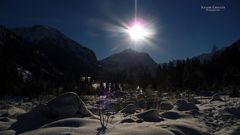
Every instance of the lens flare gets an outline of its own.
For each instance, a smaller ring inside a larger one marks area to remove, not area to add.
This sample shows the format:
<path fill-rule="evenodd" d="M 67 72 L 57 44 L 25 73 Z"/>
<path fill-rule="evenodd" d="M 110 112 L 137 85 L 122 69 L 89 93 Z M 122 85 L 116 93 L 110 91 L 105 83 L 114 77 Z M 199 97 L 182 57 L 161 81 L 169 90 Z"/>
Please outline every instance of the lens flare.
<path fill-rule="evenodd" d="M 140 19 L 142 20 L 138 19 L 136 20 L 132 23 L 132 24 L 128 26 L 126 31 L 129 36 L 132 40 L 136 42 L 139 41 L 144 41 L 148 39 L 152 38 L 152 37 L 154 33 L 153 34 L 152 28 L 150 28 L 148 24 L 142 19 Z"/>
<path fill-rule="evenodd" d="M 128 32 L 130 36 L 133 40 L 139 40 L 145 38 L 147 35 L 147 33 L 142 25 L 136 23 L 131 27 L 129 28 Z"/>

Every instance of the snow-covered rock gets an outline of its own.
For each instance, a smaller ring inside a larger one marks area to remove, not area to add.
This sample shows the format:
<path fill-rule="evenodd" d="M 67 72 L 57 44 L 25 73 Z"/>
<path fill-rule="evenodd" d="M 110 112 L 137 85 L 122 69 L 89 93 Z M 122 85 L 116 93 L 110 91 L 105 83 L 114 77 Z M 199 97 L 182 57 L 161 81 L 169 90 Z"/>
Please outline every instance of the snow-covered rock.
<path fill-rule="evenodd" d="M 123 113 L 127 114 L 131 114 L 135 113 L 136 109 L 136 106 L 133 104 L 128 104 L 127 106 L 123 108 L 120 112 Z"/>
<path fill-rule="evenodd" d="M 175 107 L 171 104 L 173 103 L 167 102 L 162 102 L 161 104 L 160 102 L 159 108 L 162 110 L 170 110 Z"/>
<path fill-rule="evenodd" d="M 184 116 L 178 113 L 180 112 L 172 111 L 166 111 L 168 112 L 163 112 L 160 116 L 164 118 L 171 119 L 177 119 L 182 117 Z"/>
<path fill-rule="evenodd" d="M 187 101 L 182 99 L 180 99 L 176 101 L 176 105 L 178 106 L 187 104 Z"/>
<path fill-rule="evenodd" d="M 76 115 L 87 116 L 93 116 L 93 113 L 89 111 L 86 107 L 85 103 L 78 97 L 78 95 L 72 92 L 70 92 L 59 96 L 54 99 L 53 99 L 46 104 L 47 105 L 41 105 L 43 106 L 39 107 L 40 112 L 44 115 L 54 117 L 68 117 Z"/>
<path fill-rule="evenodd" d="M 211 99 L 210 102 L 215 101 L 224 101 L 221 97 L 219 93 L 215 94 L 214 94 Z"/>
<path fill-rule="evenodd" d="M 68 118 L 59 120 L 43 125 L 41 128 L 57 127 L 80 127 L 86 124 L 86 122 L 85 124 L 86 120 L 82 118 Z M 90 119 L 89 121 L 91 121 Z"/>
<path fill-rule="evenodd" d="M 142 119 L 147 122 L 158 122 L 163 121 L 163 118 L 160 117 L 158 111 L 155 109 L 152 109 L 148 110 L 144 112 L 140 113 L 136 115 L 138 118 Z"/>
<path fill-rule="evenodd" d="M 144 122 L 144 120 L 137 118 L 139 117 L 133 116 L 129 116 L 131 117 L 127 117 L 120 121 L 120 123 L 134 123 L 132 122 L 140 123 Z"/>
<path fill-rule="evenodd" d="M 188 102 L 185 100 L 178 100 L 176 104 L 177 106 L 177 110 L 182 111 L 184 111 L 196 109 L 198 110 L 198 108 L 195 104 Z"/>

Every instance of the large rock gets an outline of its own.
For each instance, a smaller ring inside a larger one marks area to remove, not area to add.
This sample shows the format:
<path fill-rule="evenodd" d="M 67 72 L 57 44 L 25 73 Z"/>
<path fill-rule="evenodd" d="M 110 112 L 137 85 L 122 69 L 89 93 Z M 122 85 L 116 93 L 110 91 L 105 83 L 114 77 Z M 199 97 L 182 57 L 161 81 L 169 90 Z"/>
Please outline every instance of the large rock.
<path fill-rule="evenodd" d="M 160 103 L 160 104 L 159 108 L 162 110 L 171 110 L 174 106 L 173 107 L 172 103 L 168 102 L 164 102 Z"/>
<path fill-rule="evenodd" d="M 93 114 L 87 109 L 83 101 L 79 98 L 77 94 L 70 92 L 59 96 L 45 104 L 42 104 L 35 108 L 31 111 L 17 117 L 17 121 L 11 126 L 11 129 L 13 129 L 16 131 L 16 135 L 27 131 L 34 130 L 39 128 L 45 124 L 64 118 L 67 118 L 77 116 L 83 117 L 84 116 L 92 116 L 96 118 L 98 117 Z"/>
<path fill-rule="evenodd" d="M 85 103 L 78 97 L 78 95 L 72 92 L 68 92 L 53 99 L 44 105 L 39 106 L 38 109 L 43 115 L 53 117 L 70 117 L 75 115 L 86 116 L 93 116 L 93 113 L 89 111 L 86 107 Z"/>
<path fill-rule="evenodd" d="M 179 106 L 189 103 L 185 100 L 180 99 L 176 101 L 176 105 Z"/>
<path fill-rule="evenodd" d="M 215 94 L 214 94 L 211 99 L 210 102 L 215 101 L 224 101 L 221 97 L 219 93 Z"/>
<path fill-rule="evenodd" d="M 198 110 L 198 108 L 195 104 L 188 102 L 185 100 L 178 100 L 176 104 L 177 106 L 177 110 L 182 111 L 193 110 L 194 109 Z"/>
<path fill-rule="evenodd" d="M 160 116 L 164 118 L 171 119 L 177 119 L 182 117 L 184 116 L 178 113 L 179 112 L 171 111 L 166 111 L 168 112 L 163 112 Z"/>
<path fill-rule="evenodd" d="M 94 123 L 98 123 L 99 121 L 93 119 L 79 118 L 64 118 L 66 119 L 62 119 L 52 122 L 48 123 L 42 126 L 41 128 L 59 127 L 82 127 L 89 124 Z"/>
<path fill-rule="evenodd" d="M 141 113 L 140 113 L 136 115 L 138 118 L 142 119 L 147 122 L 159 122 L 164 120 L 159 116 L 159 115 L 158 111 L 155 109 L 151 109 L 146 111 Z"/>
<path fill-rule="evenodd" d="M 129 104 L 119 112 L 127 114 L 131 114 L 135 113 L 136 109 L 136 106 L 133 104 Z"/>

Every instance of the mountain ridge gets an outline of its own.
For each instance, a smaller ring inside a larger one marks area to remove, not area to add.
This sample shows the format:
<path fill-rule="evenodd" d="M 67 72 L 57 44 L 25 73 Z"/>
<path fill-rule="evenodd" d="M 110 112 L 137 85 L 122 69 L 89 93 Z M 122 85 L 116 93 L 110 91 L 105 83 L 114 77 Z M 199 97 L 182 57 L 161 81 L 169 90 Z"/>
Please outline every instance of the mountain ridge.
<path fill-rule="evenodd" d="M 59 67 L 63 70 L 66 70 L 67 72 L 71 71 L 76 72 L 80 72 L 76 70 L 78 70 L 82 69 L 82 70 L 90 72 L 92 72 L 88 70 L 94 70 L 96 66 L 97 64 L 98 66 L 98 61 L 94 52 L 90 49 L 84 46 L 69 38 L 62 33 L 58 30 L 54 28 L 47 26 L 37 25 L 35 25 L 31 27 L 26 27 L 16 28 L 12 29 L 13 32 L 21 38 L 31 44 L 33 48 L 35 48 L 47 56 L 50 61 Z"/>
<path fill-rule="evenodd" d="M 95 53 L 91 50 L 85 47 L 70 39 L 64 37 L 63 39 L 58 40 L 61 33 L 59 35 L 58 30 L 54 38 L 48 37 L 44 38 L 40 38 L 40 40 L 28 40 L 27 36 L 22 35 L 6 28 L 2 26 L 0 28 L 0 61 L 1 65 L 0 70 L 0 80 L 5 84 L 0 86 L 0 89 L 7 93 L 13 91 L 15 91 L 17 95 L 20 90 L 15 90 L 16 88 L 23 89 L 24 93 L 32 93 L 30 92 L 33 88 L 36 93 L 40 93 L 52 90 L 56 87 L 70 87 L 72 83 L 80 80 L 81 76 L 85 76 L 87 75 L 91 76 L 96 73 L 98 62 Z M 29 31 L 34 28 L 33 33 L 38 33 L 39 27 L 38 25 L 37 31 L 35 27 L 28 27 Z M 50 30 L 43 26 L 39 29 L 44 29 L 44 31 Z M 57 38 L 58 42 L 54 42 L 55 38 Z M 20 31 L 24 29 L 18 29 Z M 30 35 L 32 34 L 30 31 Z"/>
<path fill-rule="evenodd" d="M 45 25 L 34 25 L 30 27 L 21 27 L 13 28 L 12 31 L 17 35 L 27 41 L 33 44 L 40 45 L 45 43 L 42 42 L 47 42 L 49 43 L 58 45 L 61 48 L 70 48 L 71 50 L 72 51 L 76 53 L 76 52 L 80 51 L 80 53 L 84 53 L 84 51 L 88 51 L 89 53 L 89 57 L 90 55 L 92 59 L 97 59 L 95 53 L 90 49 L 80 44 L 68 37 L 63 34 L 63 33 L 56 29 Z"/>
<path fill-rule="evenodd" d="M 131 66 L 130 64 L 137 64 L 132 66 L 142 66 L 140 65 L 147 66 L 153 66 L 149 68 L 153 68 L 157 67 L 158 64 L 150 57 L 150 55 L 144 52 L 139 52 L 134 50 L 130 48 L 127 49 L 120 52 L 109 56 L 105 58 L 100 61 L 101 64 L 106 67 L 107 66 L 115 66 L 113 65 L 109 65 L 107 64 L 110 64 L 112 62 L 118 65 L 119 66 L 124 66 L 124 64 L 128 64 L 126 66 Z"/>

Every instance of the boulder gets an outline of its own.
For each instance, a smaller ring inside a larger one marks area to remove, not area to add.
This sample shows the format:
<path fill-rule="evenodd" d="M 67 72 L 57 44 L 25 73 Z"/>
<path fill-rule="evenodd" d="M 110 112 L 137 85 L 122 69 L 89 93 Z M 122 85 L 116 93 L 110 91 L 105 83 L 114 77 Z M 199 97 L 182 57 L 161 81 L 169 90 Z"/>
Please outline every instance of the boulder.
<path fill-rule="evenodd" d="M 178 106 L 183 105 L 189 103 L 185 100 L 180 99 L 176 101 L 176 105 Z"/>
<path fill-rule="evenodd" d="M 129 104 L 119 112 L 127 114 L 131 114 L 135 113 L 136 109 L 136 106 L 133 104 Z"/>
<path fill-rule="evenodd" d="M 194 115 L 192 116 L 196 117 L 201 114 L 198 109 L 191 109 L 193 110 L 189 110 L 189 111 L 185 113 L 189 114 Z"/>
<path fill-rule="evenodd" d="M 59 96 L 45 104 L 39 106 L 38 109 L 43 115 L 53 117 L 68 117 L 76 115 L 85 116 L 93 116 L 93 113 L 89 111 L 86 107 L 85 103 L 79 98 L 77 94 L 72 92 L 68 92 Z"/>
<path fill-rule="evenodd" d="M 162 110 L 171 110 L 174 106 L 173 107 L 172 103 L 168 102 L 162 102 L 161 104 L 160 102 L 159 108 Z"/>
<path fill-rule="evenodd" d="M 177 112 L 173 111 L 166 111 L 168 112 L 163 112 L 160 116 L 164 118 L 171 119 L 177 119 L 183 116 L 181 115 Z"/>
<path fill-rule="evenodd" d="M 210 102 L 215 101 L 224 101 L 220 96 L 220 94 L 216 93 L 218 94 L 214 94 L 210 100 Z"/>
<path fill-rule="evenodd" d="M 176 104 L 177 106 L 177 110 L 182 111 L 184 111 L 196 109 L 198 110 L 198 108 L 195 104 L 188 102 L 185 100 L 178 100 Z"/>
<path fill-rule="evenodd" d="M 46 124 L 41 127 L 42 128 L 58 127 L 80 127 L 86 124 L 83 122 L 87 121 L 82 118 L 65 118 L 67 119 L 62 119 L 52 122 Z"/>
<path fill-rule="evenodd" d="M 120 123 L 132 123 L 137 121 L 132 118 L 126 118 L 122 120 L 121 119 Z"/>
<path fill-rule="evenodd" d="M 70 92 L 59 96 L 51 100 L 45 104 L 41 104 L 35 108 L 33 110 L 18 117 L 16 122 L 12 124 L 11 129 L 14 129 L 16 132 L 16 134 L 20 134 L 27 131 L 34 130 L 39 128 L 45 124 L 52 122 L 54 120 L 58 120 L 63 118 L 67 118 L 77 116 L 83 117 L 85 116 L 89 116 L 97 118 L 97 116 L 95 115 L 87 109 L 83 101 L 79 98 L 77 94 Z"/>
<path fill-rule="evenodd" d="M 148 110 L 144 112 L 140 113 L 136 115 L 139 119 L 142 119 L 147 122 L 159 122 L 164 120 L 159 116 L 159 115 L 158 111 L 155 109 L 152 109 Z"/>

